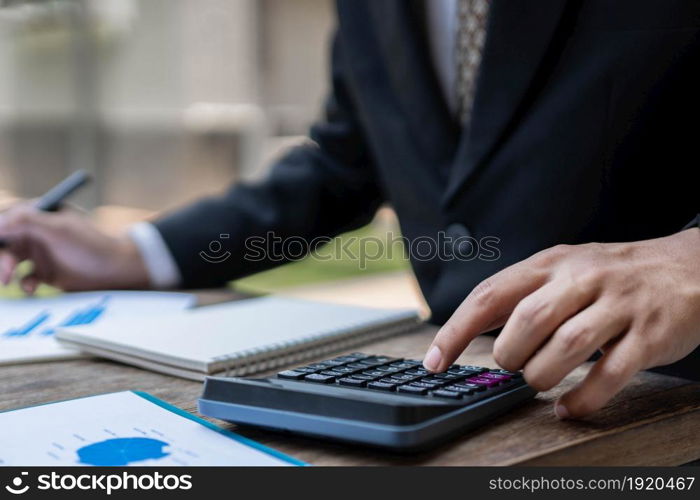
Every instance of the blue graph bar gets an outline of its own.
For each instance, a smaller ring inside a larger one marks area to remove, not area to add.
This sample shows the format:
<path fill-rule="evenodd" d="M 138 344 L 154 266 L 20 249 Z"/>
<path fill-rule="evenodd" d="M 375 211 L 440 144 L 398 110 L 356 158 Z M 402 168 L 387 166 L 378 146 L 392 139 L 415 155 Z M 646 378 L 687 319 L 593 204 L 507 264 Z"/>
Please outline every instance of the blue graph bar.
<path fill-rule="evenodd" d="M 109 300 L 109 296 L 104 296 L 98 304 L 85 313 L 80 319 L 80 323 L 76 323 L 83 325 L 92 323 L 103 314 L 106 309 L 107 303 Z"/>
<path fill-rule="evenodd" d="M 110 296 L 105 296 L 96 304 L 75 312 L 58 325 L 62 327 L 91 324 L 103 314 L 106 309 Z M 55 334 L 56 328 L 52 327 L 44 330 L 41 334 L 49 336 Z"/>
<path fill-rule="evenodd" d="M 96 307 L 82 318 L 82 324 L 89 324 L 94 322 L 98 318 L 102 315 L 105 310 L 105 306 L 104 305 Z"/>
<path fill-rule="evenodd" d="M 18 328 L 8 330 L 2 335 L 8 337 L 21 337 L 25 336 L 29 334 L 35 329 L 49 319 L 50 315 L 49 311 L 43 311 L 37 315 L 24 325 Z"/>
<path fill-rule="evenodd" d="M 83 318 L 87 315 L 91 314 L 92 309 L 93 310 L 92 306 L 87 309 L 79 310 L 75 312 L 65 320 L 60 323 L 60 326 L 72 326 L 76 325 L 83 324 Z"/>

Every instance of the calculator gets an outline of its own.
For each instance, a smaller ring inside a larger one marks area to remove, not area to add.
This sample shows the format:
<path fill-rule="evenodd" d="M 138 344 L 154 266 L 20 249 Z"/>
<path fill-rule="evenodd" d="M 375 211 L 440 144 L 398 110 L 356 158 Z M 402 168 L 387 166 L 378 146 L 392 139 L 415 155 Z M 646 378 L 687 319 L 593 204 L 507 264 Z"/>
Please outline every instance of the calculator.
<path fill-rule="evenodd" d="M 312 436 L 404 451 L 430 448 L 456 435 L 491 422 L 495 418 L 534 396 L 537 392 L 525 383 L 521 373 L 468 365 L 453 365 L 443 373 L 431 373 L 424 369 L 421 361 L 360 353 L 354 353 L 282 371 L 270 378 L 207 377 L 198 407 L 201 414 L 235 423 Z"/>

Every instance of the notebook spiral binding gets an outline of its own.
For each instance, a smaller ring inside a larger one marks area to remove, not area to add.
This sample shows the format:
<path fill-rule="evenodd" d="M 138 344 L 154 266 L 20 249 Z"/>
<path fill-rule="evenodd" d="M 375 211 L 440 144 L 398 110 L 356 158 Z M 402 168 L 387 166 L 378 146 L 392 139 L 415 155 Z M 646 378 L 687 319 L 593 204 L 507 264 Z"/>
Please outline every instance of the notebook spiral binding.
<path fill-rule="evenodd" d="M 388 326 L 384 323 L 380 326 L 370 325 L 358 330 L 356 325 L 339 330 L 330 335 L 326 333 L 308 336 L 294 341 L 267 345 L 262 347 L 227 355 L 219 356 L 213 360 L 214 365 L 212 370 L 216 376 L 233 377 L 246 376 L 290 365 L 298 364 L 304 361 L 341 351 L 357 346 L 382 339 L 410 332 L 422 324 L 422 320 L 418 317 L 412 315 Z"/>

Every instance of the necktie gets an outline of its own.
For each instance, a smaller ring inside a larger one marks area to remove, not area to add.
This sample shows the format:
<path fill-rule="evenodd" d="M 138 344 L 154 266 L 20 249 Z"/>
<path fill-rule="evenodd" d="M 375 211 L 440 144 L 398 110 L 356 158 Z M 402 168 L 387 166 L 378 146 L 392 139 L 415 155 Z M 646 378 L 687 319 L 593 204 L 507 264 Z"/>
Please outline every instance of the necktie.
<path fill-rule="evenodd" d="M 482 52 L 486 36 L 486 30 L 489 6 L 488 0 L 458 0 L 458 27 L 456 41 L 456 92 L 459 116 L 462 124 L 466 126 L 470 120 L 478 72 L 481 61 Z"/>

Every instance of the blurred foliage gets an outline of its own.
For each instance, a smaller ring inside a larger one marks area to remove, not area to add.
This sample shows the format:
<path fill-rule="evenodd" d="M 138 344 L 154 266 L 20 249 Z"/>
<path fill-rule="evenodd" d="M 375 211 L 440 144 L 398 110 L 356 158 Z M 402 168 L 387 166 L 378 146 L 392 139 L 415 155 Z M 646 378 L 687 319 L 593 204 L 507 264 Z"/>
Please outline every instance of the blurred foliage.
<path fill-rule="evenodd" d="M 387 237 L 389 233 L 376 224 L 370 224 L 360 229 L 340 235 L 332 242 L 316 251 L 322 259 L 317 259 L 312 256 L 233 282 L 232 286 L 241 291 L 255 293 L 270 293 L 284 288 L 327 281 L 331 281 L 385 272 L 405 270 L 409 268 L 409 262 L 404 256 L 403 247 L 395 246 L 390 253 L 387 249 Z M 382 254 L 378 259 L 368 259 L 362 269 L 359 261 L 351 256 L 359 256 L 362 239 L 372 238 L 373 244 L 368 250 L 369 255 Z M 345 244 L 348 240 L 352 240 L 347 246 L 348 254 L 334 255 L 336 248 Z M 394 231 L 393 238 L 399 238 L 400 234 Z M 378 249 L 374 243 L 380 244 Z"/>
<path fill-rule="evenodd" d="M 19 285 L 18 280 L 16 280 L 6 287 L 0 286 L 0 298 L 20 298 L 25 296 Z M 37 296 L 49 296 L 57 294 L 61 292 L 55 288 L 45 285 L 41 285 L 37 291 Z M 26 262 L 19 265 L 16 274 L 19 276 L 23 276 L 31 272 L 31 263 Z"/>

